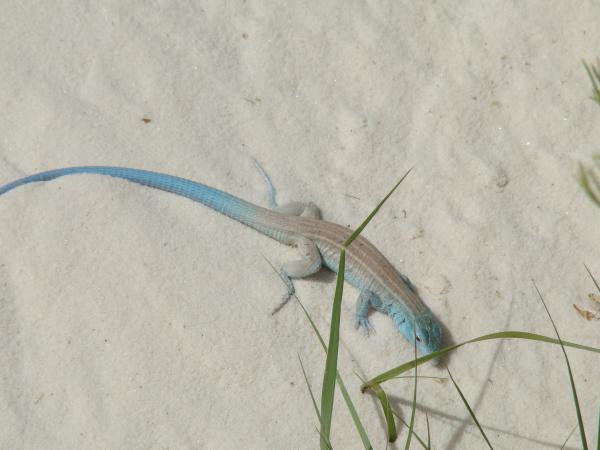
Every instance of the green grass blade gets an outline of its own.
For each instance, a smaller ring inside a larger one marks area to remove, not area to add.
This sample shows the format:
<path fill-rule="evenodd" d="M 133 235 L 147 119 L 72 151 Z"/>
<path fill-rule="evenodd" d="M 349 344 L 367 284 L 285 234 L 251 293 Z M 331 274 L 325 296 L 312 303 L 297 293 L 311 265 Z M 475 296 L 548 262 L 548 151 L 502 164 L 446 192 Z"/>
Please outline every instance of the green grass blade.
<path fill-rule="evenodd" d="M 522 339 L 555 344 L 559 344 L 558 340 L 553 338 L 528 332 L 516 331 L 506 331 L 487 334 L 452 346 L 447 347 L 427 355 L 420 357 L 416 360 L 411 360 L 403 364 L 378 375 L 372 379 L 363 384 L 361 388 L 363 392 L 370 388 L 371 383 L 380 384 L 393 378 L 398 376 L 411 369 L 416 365 L 420 365 L 426 362 L 451 352 L 463 346 L 468 344 L 490 340 L 503 339 Z M 600 349 L 562 340 L 563 345 L 600 354 Z"/>
<path fill-rule="evenodd" d="M 430 426 L 427 412 L 425 411 L 426 420 L 427 430 L 427 450 L 430 450 L 431 446 L 430 431 Z"/>
<path fill-rule="evenodd" d="M 571 437 L 577 428 L 579 426 L 575 425 L 571 430 L 571 431 L 565 440 L 560 448 L 560 450 L 563 450 L 566 446 Z"/>
<path fill-rule="evenodd" d="M 426 450 L 429 448 L 422 438 L 413 430 L 412 434 L 416 440 L 420 443 L 421 446 Z M 404 426 L 408 428 L 409 424 L 404 420 L 402 418 L 393 408 L 391 410 L 394 415 Z M 379 387 L 382 389 L 384 388 Z"/>
<path fill-rule="evenodd" d="M 418 367 L 415 363 L 414 372 L 414 388 L 413 395 L 412 408 L 409 429 L 408 435 L 405 446 L 405 450 L 410 450 L 410 445 L 414 424 L 416 407 L 417 391 Z M 417 357 L 416 340 L 416 336 L 415 334 L 414 347 L 414 360 L 416 361 Z M 413 324 L 413 330 L 415 328 Z"/>
<path fill-rule="evenodd" d="M 339 326 L 341 311 L 341 303 L 343 295 L 343 289 L 345 262 L 345 249 L 361 232 L 370 221 L 376 214 L 385 202 L 413 169 L 409 169 L 406 173 L 363 222 L 351 235 L 344 243 L 341 251 L 340 256 L 336 287 L 332 311 L 332 315 L 329 344 L 328 346 L 325 370 L 323 381 L 321 400 L 321 449 L 325 450 L 326 445 L 330 438 L 331 424 L 333 409 L 333 404 L 337 374 L 337 363 L 339 339 Z"/>
<path fill-rule="evenodd" d="M 448 367 L 445 367 L 453 384 L 457 390 L 463 402 L 472 418 L 489 447 L 489 448 L 493 450 L 492 446 L 475 415 L 469 404 L 459 387 L 455 381 Z"/>
<path fill-rule="evenodd" d="M 428 379 L 436 381 L 440 383 L 443 383 L 448 380 L 446 377 L 429 376 L 423 375 L 418 375 L 418 378 L 423 379 Z M 406 376 L 399 376 L 392 378 L 395 379 L 410 379 L 412 380 L 414 376 L 413 375 L 410 375 Z"/>
<path fill-rule="evenodd" d="M 588 184 L 587 188 L 589 196 L 590 194 L 594 199 L 598 199 L 600 194 L 600 179 L 596 175 L 595 171 L 592 169 L 587 169 L 587 178 Z"/>
<path fill-rule="evenodd" d="M 377 213 L 382 206 L 397 188 L 404 180 L 413 168 L 409 169 L 376 207 L 363 222 L 351 235 L 344 243 L 344 247 L 348 247 L 356 238 Z"/>
<path fill-rule="evenodd" d="M 374 450 L 371 444 L 364 428 L 347 390 L 340 375 L 338 373 L 337 378 L 338 385 L 346 403 L 354 422 L 364 447 L 367 450 Z"/>
<path fill-rule="evenodd" d="M 598 86 L 598 82 L 600 82 L 600 74 L 597 68 L 592 65 L 590 66 L 585 62 L 583 62 L 585 68 L 587 72 L 593 87 L 593 94 L 591 99 L 600 104 L 600 90 Z"/>
<path fill-rule="evenodd" d="M 319 409 L 317 404 L 309 381 L 306 372 L 299 354 L 298 353 L 298 358 L 302 371 L 308 390 L 315 410 L 317 416 L 319 420 L 319 423 L 321 423 L 321 417 Z"/>
<path fill-rule="evenodd" d="M 600 73 L 597 66 L 592 65 L 591 67 L 593 72 L 596 79 L 596 80 L 600 81 Z"/>
<path fill-rule="evenodd" d="M 319 340 L 325 352 L 326 354 L 327 352 L 327 347 L 316 325 L 301 301 L 299 299 L 298 302 L 300 305 L 312 328 Z"/>
<path fill-rule="evenodd" d="M 571 367 L 565 348 L 561 339 L 557 328 L 546 304 L 535 282 L 533 281 L 534 286 L 554 329 L 556 335 L 564 355 L 568 371 L 576 412 L 580 434 L 582 442 L 583 450 L 587 450 L 588 448 L 586 436 L 577 393 L 573 376 Z"/>
<path fill-rule="evenodd" d="M 388 442 L 392 443 L 396 441 L 397 437 L 397 431 L 395 423 L 394 417 L 387 393 L 376 383 L 373 387 L 373 391 L 379 400 L 383 411 L 386 423 L 387 429 L 387 436 Z"/>
<path fill-rule="evenodd" d="M 318 434 L 319 434 L 321 438 L 325 443 L 326 449 L 329 450 L 333 450 L 333 448 L 331 444 L 327 438 L 323 435 L 322 434 L 320 430 L 316 430 Z"/>
<path fill-rule="evenodd" d="M 597 450 L 600 450 L 600 409 L 599 407 L 598 422 L 597 440 Z"/>
<path fill-rule="evenodd" d="M 417 433 L 413 429 L 412 433 L 411 433 L 414 437 L 420 444 L 425 450 L 429 450 L 429 447 Z M 409 428 L 409 424 L 390 406 L 389 407 L 390 412 L 406 427 Z M 356 375 L 361 381 L 364 385 L 365 380 L 355 373 Z M 378 385 L 377 387 L 381 390 L 381 392 L 385 394 L 385 390 Z M 386 416 L 386 412 L 387 411 L 383 410 L 384 414 L 384 418 Z M 412 376 L 406 378 L 413 378 Z"/>
<path fill-rule="evenodd" d="M 590 169 L 588 174 L 594 186 L 595 192 L 596 192 L 600 191 L 600 181 L 597 177 L 594 171 Z"/>
<path fill-rule="evenodd" d="M 600 195 L 598 195 L 592 187 L 590 181 L 591 179 L 598 187 L 599 181 L 595 177 L 591 171 L 592 170 L 587 170 L 584 166 L 580 164 L 578 179 L 579 183 L 586 193 L 591 200 L 598 206 L 600 206 Z"/>
<path fill-rule="evenodd" d="M 596 287 L 600 294 L 600 286 L 595 278 L 592 274 L 589 268 L 584 263 L 584 266 L 586 269 L 588 273 Z"/>
<path fill-rule="evenodd" d="M 373 448 L 366 433 L 365 429 L 356 410 L 339 372 L 336 371 L 336 376 L 337 382 L 344 399 L 353 419 L 356 428 L 366 450 L 373 450 Z M 300 300 L 296 296 L 296 298 L 302 309 L 312 328 L 319 340 L 325 353 L 327 353 L 327 347 L 317 327 L 312 318 Z M 277 274 L 281 277 L 281 275 L 270 262 L 266 257 L 266 261 Z M 326 444 L 331 447 L 330 443 L 326 439 Z M 322 436 L 320 432 L 318 433 Z"/>
<path fill-rule="evenodd" d="M 373 448 L 355 407 L 347 390 L 341 376 L 338 371 L 337 376 L 337 382 L 354 422 L 356 428 L 366 450 L 372 450 Z M 300 300 L 298 300 L 301 307 L 312 328 L 319 340 L 324 351 L 327 352 L 327 347 L 317 327 L 312 318 Z"/>
<path fill-rule="evenodd" d="M 340 253 L 339 266 L 331 319 L 329 343 L 327 353 L 323 382 L 321 398 L 321 449 L 325 450 L 327 442 L 330 440 L 330 436 L 337 369 L 337 364 L 339 340 L 339 329 L 343 291 L 345 260 L 345 251 L 343 248 Z"/>

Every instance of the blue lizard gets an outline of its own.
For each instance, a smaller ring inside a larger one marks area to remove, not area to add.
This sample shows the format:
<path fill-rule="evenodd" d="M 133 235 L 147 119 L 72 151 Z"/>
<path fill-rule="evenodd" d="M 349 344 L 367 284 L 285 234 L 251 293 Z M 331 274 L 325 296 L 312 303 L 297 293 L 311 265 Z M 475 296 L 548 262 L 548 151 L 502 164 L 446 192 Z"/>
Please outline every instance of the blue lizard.
<path fill-rule="evenodd" d="M 284 301 L 294 293 L 292 279 L 306 277 L 319 271 L 323 264 L 336 273 L 343 243 L 353 231 L 340 225 L 321 220 L 319 209 L 313 204 L 293 203 L 278 207 L 275 198 L 275 190 L 268 175 L 256 164 L 269 189 L 270 209 L 258 206 L 215 188 L 196 182 L 171 175 L 138 169 L 104 166 L 85 166 L 56 169 L 28 176 L 0 187 L 0 195 L 27 183 L 46 181 L 70 174 L 98 174 L 114 177 L 180 195 L 203 204 L 284 244 L 296 246 L 301 254 L 301 259 L 287 263 L 280 270 L 289 292 Z M 420 353 L 424 355 L 438 350 L 441 342 L 441 327 L 433 314 L 406 280 L 366 238 L 359 236 L 346 251 L 346 280 L 360 291 L 356 309 L 356 326 L 372 329 L 367 315 L 371 308 L 389 315 L 398 329 L 411 344 L 415 344 Z"/>

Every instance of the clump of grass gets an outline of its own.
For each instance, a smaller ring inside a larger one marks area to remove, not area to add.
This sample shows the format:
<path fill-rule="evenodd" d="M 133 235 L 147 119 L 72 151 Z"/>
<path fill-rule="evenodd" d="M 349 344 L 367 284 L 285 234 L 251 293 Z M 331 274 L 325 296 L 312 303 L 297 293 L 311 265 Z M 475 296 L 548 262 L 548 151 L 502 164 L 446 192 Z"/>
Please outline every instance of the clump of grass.
<path fill-rule="evenodd" d="M 596 205 L 600 207 L 600 179 L 597 173 L 598 169 L 600 169 L 600 155 L 595 155 L 593 158 L 593 165 L 589 166 L 579 165 L 578 176 L 577 176 L 579 183 L 589 197 Z M 600 106 L 600 61 L 595 65 L 592 64 L 588 65 L 584 60 L 583 64 L 591 81 L 592 87 L 592 94 L 590 98 Z"/>
<path fill-rule="evenodd" d="M 571 368 L 566 352 L 565 346 L 600 354 L 600 349 L 562 340 L 551 316 L 539 291 L 535 285 L 537 292 L 554 328 L 558 339 L 522 331 L 506 331 L 487 334 L 437 351 L 417 358 L 416 345 L 414 359 L 380 374 L 368 381 L 363 381 L 361 389 L 363 393 L 369 390 L 379 399 L 386 422 L 388 442 L 395 442 L 397 435 L 394 416 L 398 417 L 404 425 L 408 427 L 408 434 L 405 446 L 406 450 L 410 448 L 411 439 L 413 435 L 424 449 L 430 450 L 430 436 L 429 419 L 426 415 L 427 427 L 427 444 L 414 431 L 414 422 L 417 400 L 417 367 L 426 362 L 452 352 L 465 345 L 489 340 L 504 339 L 521 339 L 556 344 L 562 348 L 569 375 L 583 448 L 587 450 L 587 442 Z M 333 403 L 336 380 L 345 400 L 365 449 L 369 450 L 373 448 L 358 414 L 337 370 L 337 361 L 339 341 L 339 329 L 345 265 L 345 250 L 360 233 L 394 191 L 411 171 L 409 170 L 350 237 L 346 241 L 341 251 L 332 314 L 329 342 L 327 347 L 324 341 L 310 316 L 300 301 L 299 302 L 322 346 L 327 355 L 323 381 L 320 411 L 303 368 L 302 369 L 320 426 L 319 433 L 321 450 L 329 450 L 333 448 L 330 441 L 331 423 L 333 415 Z M 397 378 L 410 369 L 414 369 L 414 388 L 410 423 L 406 423 L 392 408 L 387 394 L 381 386 L 384 382 Z M 454 386 L 457 390 L 465 406 L 489 448 L 493 448 L 476 416 L 448 368 L 448 374 Z M 600 450 L 600 416 L 599 414 L 598 448 Z M 592 276 L 593 279 L 600 292 L 600 287 Z M 599 75 L 595 68 L 593 74 Z M 598 99 L 600 104 L 600 92 L 598 92 Z"/>

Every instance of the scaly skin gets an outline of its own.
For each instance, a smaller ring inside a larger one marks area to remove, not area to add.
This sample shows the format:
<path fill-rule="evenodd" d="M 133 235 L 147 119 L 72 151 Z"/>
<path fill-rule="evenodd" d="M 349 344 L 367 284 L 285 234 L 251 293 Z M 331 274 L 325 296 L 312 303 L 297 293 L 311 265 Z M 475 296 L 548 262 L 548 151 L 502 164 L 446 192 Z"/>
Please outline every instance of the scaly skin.
<path fill-rule="evenodd" d="M 285 214 L 276 210 L 271 210 L 252 204 L 225 192 L 193 181 L 161 173 L 129 168 L 102 166 L 83 166 L 52 170 L 25 177 L 0 187 L 0 195 L 24 184 L 49 180 L 71 174 L 98 174 L 119 178 L 186 197 L 203 204 L 264 234 L 285 244 L 297 246 L 303 253 L 303 259 L 284 266 L 282 274 L 286 279 L 303 277 L 318 271 L 322 264 L 337 273 L 340 252 L 344 241 L 353 233 L 351 229 L 318 218 L 318 211 L 309 209 Z M 373 308 L 390 316 L 399 330 L 411 344 L 415 343 L 420 353 L 424 355 L 439 350 L 441 339 L 441 328 L 436 318 L 405 279 L 366 238 L 359 236 L 346 251 L 346 262 L 345 279 L 361 292 L 357 307 L 356 325 L 369 329 L 368 310 Z M 288 288 L 293 294 L 293 285 L 287 281 Z M 271 188 L 270 180 L 259 167 Z M 276 204 L 272 190 L 272 204 Z"/>

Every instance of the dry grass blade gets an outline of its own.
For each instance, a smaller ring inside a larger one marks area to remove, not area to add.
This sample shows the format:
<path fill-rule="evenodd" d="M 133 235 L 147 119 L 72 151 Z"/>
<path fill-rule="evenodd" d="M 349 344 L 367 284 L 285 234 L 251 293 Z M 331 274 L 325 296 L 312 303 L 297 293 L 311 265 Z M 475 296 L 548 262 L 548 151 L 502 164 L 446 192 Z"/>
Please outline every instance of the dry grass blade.
<path fill-rule="evenodd" d="M 572 305 L 578 314 L 586 320 L 590 321 L 595 319 L 597 318 L 595 314 L 591 311 L 584 309 L 580 307 L 575 304 L 572 304 Z M 592 299 L 591 295 L 590 296 Z"/>

